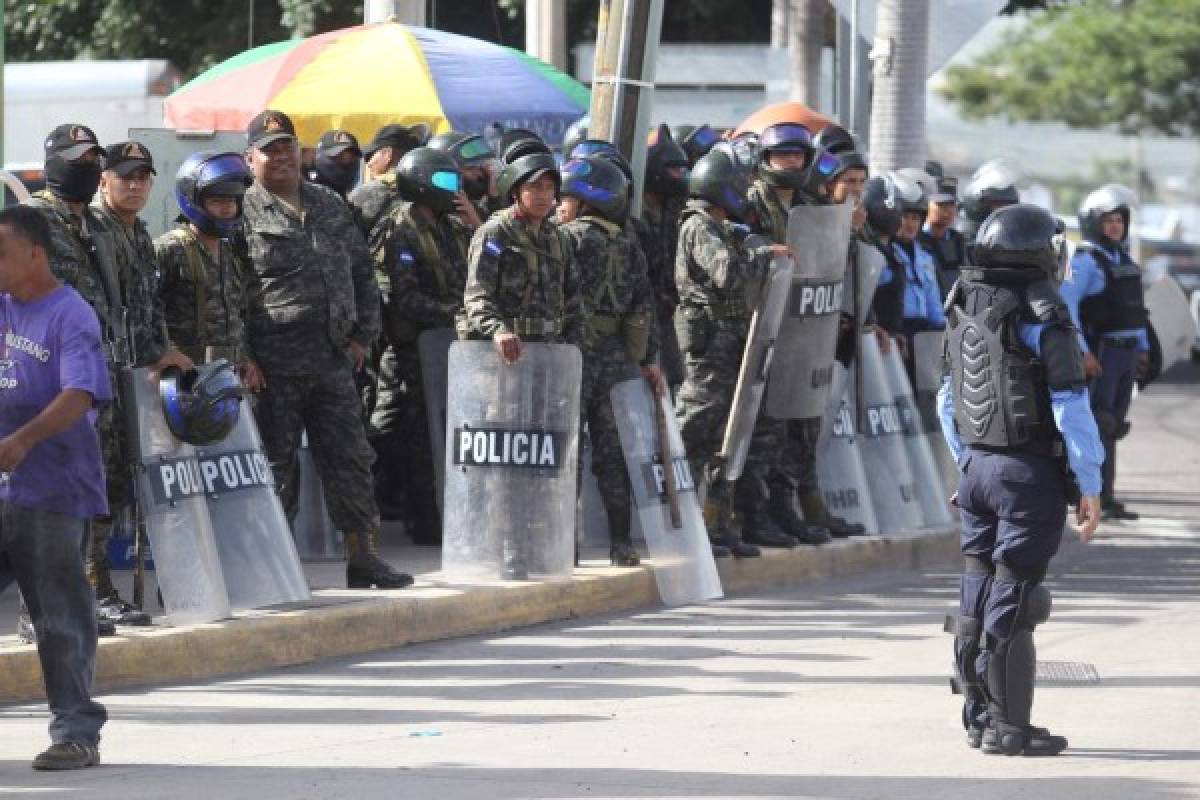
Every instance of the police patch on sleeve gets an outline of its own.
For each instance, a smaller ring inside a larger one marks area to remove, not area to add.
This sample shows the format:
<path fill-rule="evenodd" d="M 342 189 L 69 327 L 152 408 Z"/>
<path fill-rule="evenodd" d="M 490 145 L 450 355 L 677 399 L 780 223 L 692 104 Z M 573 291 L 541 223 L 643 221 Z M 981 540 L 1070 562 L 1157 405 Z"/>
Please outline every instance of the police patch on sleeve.
<path fill-rule="evenodd" d="M 499 257 L 504 249 L 500 243 L 494 239 L 485 239 L 484 250 L 493 257 Z"/>

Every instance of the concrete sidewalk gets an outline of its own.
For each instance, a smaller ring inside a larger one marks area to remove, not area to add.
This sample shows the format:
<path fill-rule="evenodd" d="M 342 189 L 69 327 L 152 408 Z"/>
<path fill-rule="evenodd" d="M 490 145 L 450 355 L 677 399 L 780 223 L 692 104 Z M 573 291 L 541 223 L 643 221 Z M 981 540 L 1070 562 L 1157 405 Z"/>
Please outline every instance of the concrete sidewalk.
<path fill-rule="evenodd" d="M 96 691 L 151 684 L 177 683 L 293 665 L 386 649 L 411 643 L 495 632 L 522 626 L 661 605 L 650 565 L 623 570 L 607 566 L 606 553 L 586 551 L 572 581 L 452 584 L 439 580 L 440 550 L 428 547 L 390 546 L 382 553 L 388 561 L 417 575 L 416 586 L 398 591 L 346 590 L 344 586 L 344 563 L 334 562 L 308 564 L 305 569 L 314 590 L 312 605 L 247 612 L 222 622 L 175 628 L 160 624 L 144 629 L 122 627 L 119 635 L 99 641 Z M 760 559 L 718 561 L 722 582 L 726 594 L 798 586 L 811 581 L 877 570 L 916 569 L 948 564 L 957 556 L 957 532 L 947 530 L 895 537 L 858 537 L 818 547 L 766 551 Z M 0 638 L 0 702 L 18 702 L 44 697 L 36 649 L 9 635 Z M 14 631 L 17 593 L 7 592 L 0 611 L 0 630 Z M 128 584 L 129 573 L 117 573 L 118 583 Z M 147 588 L 147 597 L 155 596 L 152 582 Z"/>

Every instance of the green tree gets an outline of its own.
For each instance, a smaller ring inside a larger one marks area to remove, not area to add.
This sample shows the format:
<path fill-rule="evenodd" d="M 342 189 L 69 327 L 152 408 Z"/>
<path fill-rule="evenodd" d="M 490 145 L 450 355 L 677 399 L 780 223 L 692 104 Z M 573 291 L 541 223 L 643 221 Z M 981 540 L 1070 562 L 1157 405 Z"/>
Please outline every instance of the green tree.
<path fill-rule="evenodd" d="M 1156 131 L 1170 136 L 1200 133 L 1200 19 L 1193 0 L 1088 0 L 1078 4 L 1051 8 L 1032 17 L 1029 27 L 1014 31 L 973 65 L 950 68 L 941 94 L 970 118 L 1005 117 L 1014 121 L 1060 121 L 1076 128 L 1115 127 L 1125 133 Z"/>

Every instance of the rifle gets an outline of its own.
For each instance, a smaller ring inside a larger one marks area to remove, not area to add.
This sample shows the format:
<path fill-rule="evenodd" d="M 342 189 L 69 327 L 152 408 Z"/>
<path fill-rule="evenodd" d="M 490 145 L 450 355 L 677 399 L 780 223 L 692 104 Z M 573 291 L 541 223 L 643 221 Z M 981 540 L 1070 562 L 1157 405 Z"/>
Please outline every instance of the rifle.
<path fill-rule="evenodd" d="M 671 450 L 669 434 L 663 400 L 651 389 L 652 401 L 655 407 L 655 418 L 657 434 L 657 450 L 664 472 L 665 491 L 672 527 L 676 529 L 682 528 L 682 517 L 678 493 L 678 489 Z"/>

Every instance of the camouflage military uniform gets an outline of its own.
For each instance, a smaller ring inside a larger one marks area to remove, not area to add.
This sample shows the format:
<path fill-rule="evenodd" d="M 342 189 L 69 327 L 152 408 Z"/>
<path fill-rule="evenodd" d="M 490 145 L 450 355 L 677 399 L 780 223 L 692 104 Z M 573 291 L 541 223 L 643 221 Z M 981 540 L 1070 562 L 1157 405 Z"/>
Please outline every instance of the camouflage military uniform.
<path fill-rule="evenodd" d="M 396 208 L 377 226 L 373 252 L 383 303 L 384 326 L 389 344 L 382 355 L 376 404 L 371 417 L 370 436 L 380 462 L 386 464 L 377 477 L 385 485 L 390 478 L 404 476 L 406 496 L 414 525 L 410 534 L 417 542 L 434 544 L 441 539 L 425 397 L 417 340 L 423 330 L 453 327 L 462 305 L 467 275 L 467 254 L 471 232 L 454 214 L 441 215 L 431 223 L 410 203 Z"/>
<path fill-rule="evenodd" d="M 684 378 L 684 361 L 676 336 L 673 321 L 679 298 L 675 283 L 674 268 L 678 238 L 681 207 L 674 198 L 667 198 L 657 210 L 644 203 L 641 219 L 631 221 L 634 230 L 637 234 L 646 257 L 650 279 L 656 300 L 656 311 L 660 349 L 660 362 L 669 385 L 678 386 Z"/>
<path fill-rule="evenodd" d="M 584 338 L 584 311 L 577 268 L 571 258 L 569 242 L 555 224 L 546 220 L 535 233 L 522 221 L 516 218 L 514 207 L 496 213 L 474 233 L 468 256 L 469 270 L 464 299 L 466 327 L 469 337 L 491 340 L 497 332 L 514 332 L 527 341 L 558 342 L 581 345 Z M 534 283 L 528 279 L 535 272 L 537 277 Z"/>
<path fill-rule="evenodd" d="M 166 318 L 169 336 L 173 344 L 196 363 L 206 362 L 206 352 L 211 349 L 215 358 L 224 358 L 234 363 L 241 363 L 250 359 L 245 339 L 245 264 L 236 256 L 229 239 L 220 239 L 216 258 L 189 224 L 182 223 L 160 237 L 154 243 L 160 271 L 159 294 Z"/>
<path fill-rule="evenodd" d="M 244 227 L 249 263 L 246 278 L 248 343 L 267 382 L 256 409 L 262 437 L 286 511 L 294 517 L 297 497 L 296 450 L 302 428 L 306 430 L 332 522 L 346 534 L 373 536 L 380 522 L 371 486 L 372 453 L 364 434 L 349 345 L 352 340 L 366 346 L 376 337 L 379 327 L 379 300 L 369 253 L 346 204 L 331 190 L 303 182 L 300 188 L 304 211 L 300 216 L 256 182 L 244 197 Z"/>
<path fill-rule="evenodd" d="M 379 222 L 391 215 L 404 201 L 397 187 L 395 173 L 390 171 L 379 178 L 365 182 L 354 189 L 346 199 L 353 211 L 354 221 L 371 248 L 374 249 L 377 243 L 373 240 L 373 234 Z"/>
<path fill-rule="evenodd" d="M 770 259 L 764 248 L 748 250 L 738 243 L 730 224 L 719 222 L 704 212 L 705 201 L 690 200 L 682 213 L 675 275 L 681 303 L 677 315 L 681 329 L 680 344 L 685 353 L 686 377 L 679 391 L 677 415 L 693 475 L 701 475 L 720 450 L 741 363 L 751 316 L 744 296 L 750 282 L 765 275 Z M 759 460 L 761 452 L 751 448 L 738 485 L 765 480 L 765 467 Z M 709 497 L 723 504 L 727 503 L 723 478 L 711 481 Z"/>
<path fill-rule="evenodd" d="M 653 296 L 644 255 L 635 235 L 606 220 L 588 215 L 561 226 L 569 239 L 588 312 L 587 334 L 582 352 L 581 431 L 586 427 L 591 445 L 591 464 L 607 514 L 612 544 L 630 544 L 630 485 L 609 394 L 613 386 L 638 375 L 637 365 L 653 363 L 657 349 Z"/>

